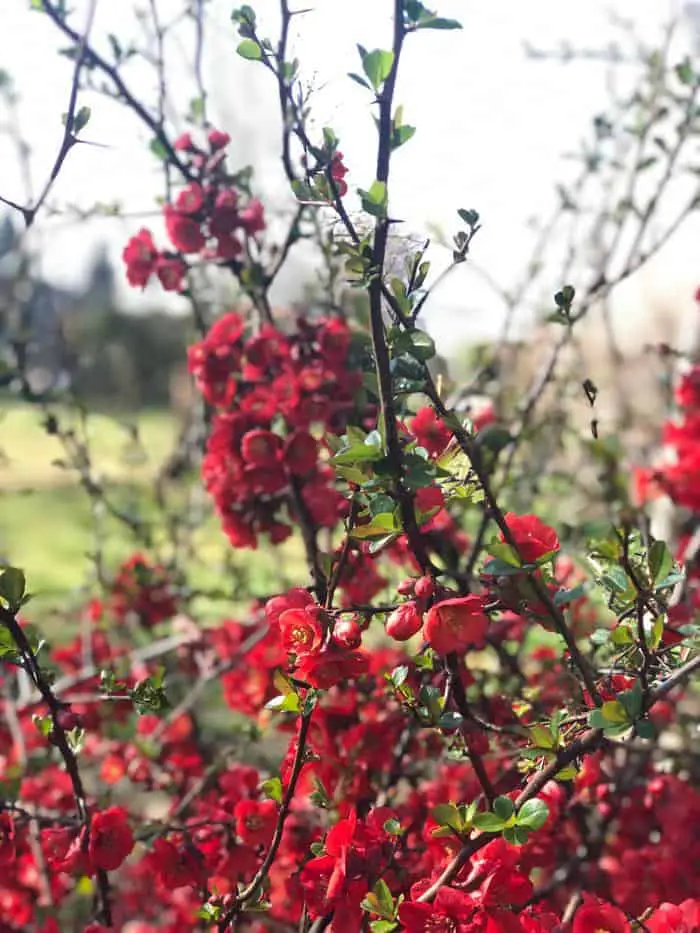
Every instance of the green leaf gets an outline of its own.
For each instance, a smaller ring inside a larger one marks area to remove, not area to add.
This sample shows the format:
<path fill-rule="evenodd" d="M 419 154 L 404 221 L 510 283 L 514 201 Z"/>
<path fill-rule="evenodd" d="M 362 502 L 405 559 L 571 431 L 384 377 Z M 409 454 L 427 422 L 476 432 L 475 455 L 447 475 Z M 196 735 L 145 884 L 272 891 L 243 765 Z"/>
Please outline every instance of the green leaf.
<path fill-rule="evenodd" d="M 457 212 L 460 218 L 470 227 L 475 227 L 478 223 L 480 214 L 472 209 L 459 209 Z"/>
<path fill-rule="evenodd" d="M 283 797 L 283 790 L 281 781 L 279 777 L 273 777 L 263 782 L 262 786 L 262 790 L 265 795 L 275 801 L 281 804 Z"/>
<path fill-rule="evenodd" d="M 399 126 L 395 126 L 392 128 L 391 139 L 391 146 L 392 150 L 396 150 L 405 143 L 409 141 L 416 134 L 416 127 L 406 124 Z"/>
<path fill-rule="evenodd" d="M 529 831 L 527 827 L 517 825 L 515 826 L 506 828 L 503 832 L 503 837 L 509 844 L 518 846 L 523 845 L 529 840 Z"/>
<path fill-rule="evenodd" d="M 238 45 L 237 50 L 238 55 L 247 60 L 261 60 L 263 57 L 263 52 L 261 47 L 258 42 L 250 38 L 245 39 Z"/>
<path fill-rule="evenodd" d="M 687 58 L 675 67 L 676 76 L 683 85 L 688 86 L 694 84 L 697 79 L 690 60 Z"/>
<path fill-rule="evenodd" d="M 149 144 L 150 151 L 159 159 L 163 161 L 167 160 L 169 155 L 167 149 L 160 139 L 154 138 Z"/>
<path fill-rule="evenodd" d="M 393 346 L 394 351 L 398 354 L 407 353 L 415 359 L 422 362 L 428 361 L 434 357 L 436 352 L 435 344 L 430 335 L 423 331 L 417 329 L 410 331 L 403 331 L 395 340 Z"/>
<path fill-rule="evenodd" d="M 634 721 L 641 715 L 643 707 L 643 692 L 640 681 L 636 681 L 632 688 L 619 694 L 617 699 L 619 703 L 626 712 L 628 721 Z"/>
<path fill-rule="evenodd" d="M 348 77 L 358 84 L 366 89 L 372 90 L 371 85 L 361 76 L 355 73 L 348 73 Z"/>
<path fill-rule="evenodd" d="M 541 725 L 535 725 L 528 729 L 530 740 L 536 748 L 550 750 L 556 748 L 557 741 L 551 730 L 547 726 Z"/>
<path fill-rule="evenodd" d="M 6 567 L 0 577 L 0 596 L 7 604 L 10 611 L 14 613 L 21 606 L 23 598 L 25 594 L 26 581 L 24 572 L 20 568 L 10 567 Z"/>
<path fill-rule="evenodd" d="M 495 542 L 489 545 L 488 550 L 489 554 L 512 567 L 521 567 L 521 561 L 513 548 L 505 542 Z"/>
<path fill-rule="evenodd" d="M 539 798 L 535 798 L 526 802 L 519 810 L 516 818 L 518 826 L 523 826 L 533 831 L 542 828 L 545 824 L 549 815 L 549 810 L 547 804 Z"/>
<path fill-rule="evenodd" d="M 386 208 L 388 199 L 386 183 L 375 180 L 368 190 L 358 189 L 361 199 L 363 210 L 372 215 L 380 217 L 386 215 Z"/>
<path fill-rule="evenodd" d="M 377 539 L 371 540 L 367 548 L 371 556 L 377 553 L 383 548 L 392 542 L 398 537 L 398 533 L 394 532 Z"/>
<path fill-rule="evenodd" d="M 454 19 L 451 19 L 439 17 L 435 17 L 429 20 L 418 24 L 417 29 L 451 30 L 459 30 L 463 28 L 460 22 Z"/>
<path fill-rule="evenodd" d="M 153 713 L 160 713 L 170 708 L 170 704 L 163 688 L 164 667 L 155 674 L 141 681 L 133 688 L 128 691 L 136 709 L 140 714 Z"/>
<path fill-rule="evenodd" d="M 432 818 L 440 825 L 445 825 L 457 830 L 461 829 L 461 821 L 458 809 L 456 805 L 449 803 L 442 803 L 437 805 L 432 809 L 431 814 Z"/>
<path fill-rule="evenodd" d="M 383 823 L 383 828 L 386 833 L 393 836 L 402 836 L 404 832 L 403 826 L 402 828 L 400 821 L 394 818 L 390 818 Z"/>
<path fill-rule="evenodd" d="M 601 709 L 602 715 L 609 723 L 618 724 L 628 723 L 630 721 L 626 710 L 622 703 L 617 700 L 611 700 L 602 704 Z"/>
<path fill-rule="evenodd" d="M 88 124 L 91 114 L 91 108 L 88 106 L 82 106 L 74 116 L 71 131 L 74 135 L 78 133 Z"/>
<path fill-rule="evenodd" d="M 672 554 L 664 541 L 655 540 L 649 548 L 648 557 L 649 568 L 653 582 L 657 584 L 662 580 L 667 577 L 673 567 L 674 561 Z"/>
<path fill-rule="evenodd" d="M 574 287 L 570 285 L 566 285 L 560 291 L 555 294 L 554 299 L 556 306 L 561 309 L 566 311 L 570 310 L 573 301 L 575 296 L 575 291 Z"/>
<path fill-rule="evenodd" d="M 493 812 L 501 819 L 507 822 L 513 814 L 515 809 L 513 802 L 511 799 L 505 796 L 499 796 L 494 800 L 492 808 Z"/>
<path fill-rule="evenodd" d="M 396 504 L 390 496 L 382 493 L 371 498 L 369 502 L 369 508 L 370 512 L 373 516 L 382 514 L 383 513 L 390 513 L 394 511 Z"/>
<path fill-rule="evenodd" d="M 500 818 L 497 814 L 488 812 L 476 813 L 473 819 L 473 825 L 478 829 L 484 832 L 494 833 L 501 832 L 505 827 L 506 821 Z"/>
<path fill-rule="evenodd" d="M 382 537 L 389 533 L 397 533 L 402 529 L 394 513 L 383 513 L 375 516 L 372 521 L 366 524 L 356 526 L 351 530 L 350 535 L 354 538 L 362 540 L 369 538 Z"/>
<path fill-rule="evenodd" d="M 374 90 L 378 90 L 390 74 L 394 61 L 394 52 L 382 50 L 378 49 L 368 53 L 361 53 L 363 70 Z"/>
<path fill-rule="evenodd" d="M 648 740 L 654 740 L 656 737 L 656 730 L 652 722 L 648 720 L 640 720 L 635 725 L 635 731 L 640 738 Z"/>
<path fill-rule="evenodd" d="M 392 933 L 397 927 L 397 923 L 391 920 L 381 919 L 370 923 L 370 930 L 374 933 Z"/>
<path fill-rule="evenodd" d="M 275 697 L 265 704 L 265 709 L 280 712 L 292 712 L 299 713 L 301 708 L 299 695 L 295 693 L 290 693 Z"/>
<path fill-rule="evenodd" d="M 630 581 L 625 571 L 620 566 L 611 566 L 601 578 L 601 584 L 611 592 L 623 593 L 630 587 Z"/>
<path fill-rule="evenodd" d="M 383 451 L 376 445 L 368 445 L 363 442 L 342 449 L 332 457 L 332 463 L 340 465 L 353 465 L 357 463 L 372 462 L 379 460 L 384 456 Z"/>
<path fill-rule="evenodd" d="M 379 879 L 374 886 L 373 891 L 380 909 L 380 915 L 386 919 L 393 919 L 394 913 L 394 901 L 388 886 L 383 879 Z"/>

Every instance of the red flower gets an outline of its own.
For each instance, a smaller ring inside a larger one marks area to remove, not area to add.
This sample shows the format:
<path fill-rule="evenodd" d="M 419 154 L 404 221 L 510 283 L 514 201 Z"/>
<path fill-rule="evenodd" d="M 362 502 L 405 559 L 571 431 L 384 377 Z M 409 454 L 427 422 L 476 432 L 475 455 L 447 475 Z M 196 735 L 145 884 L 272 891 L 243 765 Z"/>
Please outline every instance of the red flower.
<path fill-rule="evenodd" d="M 348 171 L 347 167 L 343 164 L 343 153 L 337 151 L 333 157 L 331 164 L 331 176 L 334 180 L 337 191 L 339 197 L 343 197 L 348 192 L 348 186 L 344 179 Z"/>
<path fill-rule="evenodd" d="M 291 609 L 282 612 L 279 618 L 279 622 L 281 639 L 286 650 L 298 654 L 314 653 L 319 650 L 323 642 L 325 631 L 321 623 L 322 611 L 319 607 L 311 605 L 303 608 Z"/>
<path fill-rule="evenodd" d="M 432 903 L 406 902 L 401 905 L 398 915 L 406 933 L 431 933 L 431 931 L 444 931 L 444 933 L 468 933 L 474 929 L 471 921 L 476 909 L 475 904 L 467 894 L 448 887 L 441 887 Z"/>
<path fill-rule="evenodd" d="M 325 323 L 319 333 L 318 338 L 322 356 L 327 363 L 339 365 L 346 361 L 351 339 L 350 331 L 345 321 L 338 319 L 332 319 Z"/>
<path fill-rule="evenodd" d="M 406 641 L 416 634 L 420 629 L 422 625 L 422 616 L 419 612 L 415 602 L 411 601 L 407 601 L 395 609 L 388 617 L 386 623 L 386 631 L 388 635 L 398 641 Z"/>
<path fill-rule="evenodd" d="M 250 236 L 265 229 L 264 208 L 263 204 L 257 198 L 253 198 L 244 209 L 240 212 L 239 216 L 240 222 L 246 233 Z"/>
<path fill-rule="evenodd" d="M 275 831 L 278 815 L 278 807 L 275 801 L 271 800 L 256 801 L 250 800 L 242 800 L 237 803 L 234 812 L 236 819 L 236 832 L 244 843 L 255 846 L 269 844 Z"/>
<path fill-rule="evenodd" d="M 688 899 L 677 905 L 666 903 L 661 904 L 645 921 L 645 925 L 649 933 L 698 933 L 700 929 L 700 900 Z"/>
<path fill-rule="evenodd" d="M 424 628 L 425 637 L 435 651 L 442 654 L 463 650 L 470 646 L 479 646 L 483 644 L 490 621 L 484 612 L 482 598 L 474 594 L 463 597 L 459 597 L 445 600 L 433 606 L 427 613 Z"/>
<path fill-rule="evenodd" d="M 173 144 L 173 148 L 177 151 L 191 151 L 195 148 L 190 133 L 185 132 L 176 138 Z"/>
<path fill-rule="evenodd" d="M 178 292 L 182 291 L 184 281 L 187 271 L 187 267 L 183 261 L 177 258 L 164 256 L 160 256 L 156 263 L 155 270 L 162 287 L 167 291 L 174 291 Z"/>
<path fill-rule="evenodd" d="M 94 869 L 109 871 L 117 869 L 132 851 L 134 846 L 134 838 L 131 830 L 127 822 L 127 813 L 120 807 L 113 807 L 95 814 L 91 822 L 88 851 L 91 865 Z"/>
<path fill-rule="evenodd" d="M 151 234 L 149 230 L 142 228 L 136 235 L 129 240 L 121 255 L 125 263 L 127 279 L 130 285 L 144 288 L 155 270 L 158 254 Z"/>
<path fill-rule="evenodd" d="M 307 432 L 299 430 L 292 433 L 285 443 L 284 460 L 285 464 L 291 473 L 295 475 L 304 475 L 315 469 L 318 457 L 318 445 L 315 439 Z"/>
<path fill-rule="evenodd" d="M 546 525 L 535 515 L 524 515 L 520 516 L 513 513 L 508 513 L 504 517 L 516 545 L 518 551 L 524 563 L 535 563 L 544 556 L 558 550 L 560 545 L 556 532 L 550 527 Z M 505 536 L 501 533 L 500 538 L 501 542 L 505 542 Z"/>
<path fill-rule="evenodd" d="M 362 630 L 356 621 L 352 619 L 344 619 L 337 621 L 334 627 L 332 635 L 334 643 L 342 648 L 353 650 L 360 646 L 362 639 Z"/>
<path fill-rule="evenodd" d="M 89 871 L 86 858 L 82 848 L 82 838 L 72 830 L 64 827 L 47 829 L 43 831 L 41 837 L 48 866 L 55 872 L 78 873 L 85 873 Z"/>
<path fill-rule="evenodd" d="M 415 495 L 415 501 L 416 507 L 424 516 L 433 514 L 444 506 L 444 497 L 441 489 L 437 486 L 429 486 L 418 489 Z"/>
<path fill-rule="evenodd" d="M 202 887 L 206 884 L 207 872 L 201 853 L 192 845 L 187 843 L 175 844 L 171 841 L 159 837 L 154 843 L 151 853 L 146 857 L 147 862 L 156 875 L 163 886 L 170 890 L 189 886 L 194 887 Z"/>
<path fill-rule="evenodd" d="M 201 185 L 197 182 L 192 182 L 178 193 L 175 206 L 179 212 L 187 214 L 195 214 L 200 210 L 204 202 L 204 193 Z"/>
<path fill-rule="evenodd" d="M 591 900 L 583 904 L 576 913 L 573 922 L 572 933 L 629 933 L 631 928 L 624 913 L 612 905 Z"/>
<path fill-rule="evenodd" d="M 438 456 L 444 449 L 450 440 L 452 433 L 437 416 L 434 410 L 429 406 L 425 406 L 418 411 L 411 423 L 411 433 L 417 438 L 419 445 L 423 447 L 433 456 Z"/>
<path fill-rule="evenodd" d="M 169 204 L 164 209 L 165 224 L 168 235 L 175 248 L 184 253 L 199 252 L 204 246 L 206 241 L 198 223 Z"/>
<path fill-rule="evenodd" d="M 9 813 L 4 811 L 0 813 L 0 867 L 6 867 L 15 860 L 16 853 L 15 842 L 15 829 L 13 819 Z"/>
<path fill-rule="evenodd" d="M 282 613 L 289 609 L 302 609 L 308 606 L 314 605 L 314 600 L 310 593 L 305 589 L 301 587 L 295 587 L 284 594 L 270 598 L 265 605 L 265 613 L 270 623 L 275 624 L 279 622 Z"/>
<path fill-rule="evenodd" d="M 208 134 L 208 142 L 212 150 L 215 151 L 226 147 L 229 143 L 231 138 L 229 134 L 225 132 L 216 129 L 212 129 Z"/>
<path fill-rule="evenodd" d="M 276 465 L 282 445 L 282 440 L 278 435 L 266 430 L 257 429 L 247 432 L 243 437 L 241 443 L 241 456 L 246 463 L 259 467 L 271 467 Z"/>
<path fill-rule="evenodd" d="M 233 189 L 224 189 L 217 194 L 210 222 L 210 231 L 212 235 L 218 237 L 230 235 L 240 223 L 237 209 L 238 203 L 238 193 Z"/>
<path fill-rule="evenodd" d="M 222 234 L 217 237 L 216 256 L 221 259 L 233 259 L 241 253 L 242 249 L 242 244 L 232 235 Z"/>
<path fill-rule="evenodd" d="M 369 670 L 369 662 L 367 657 L 362 651 L 346 651 L 331 645 L 319 653 L 312 655 L 305 655 L 300 659 L 296 672 L 297 677 L 311 686 L 320 689 L 329 689 L 337 683 L 360 677 Z"/>

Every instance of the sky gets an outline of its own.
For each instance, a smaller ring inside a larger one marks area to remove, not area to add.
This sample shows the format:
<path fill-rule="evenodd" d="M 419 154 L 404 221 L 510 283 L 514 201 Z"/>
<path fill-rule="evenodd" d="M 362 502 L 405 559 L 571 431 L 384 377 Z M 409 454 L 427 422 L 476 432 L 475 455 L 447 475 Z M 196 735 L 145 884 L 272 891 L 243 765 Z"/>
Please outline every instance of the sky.
<path fill-rule="evenodd" d="M 532 241 L 526 218 L 548 212 L 556 180 L 567 170 L 561 155 L 586 133 L 591 117 L 605 108 L 606 65 L 588 60 L 567 64 L 529 59 L 523 44 L 554 50 L 564 41 L 583 47 L 603 48 L 616 36 L 610 24 L 610 12 L 633 18 L 639 32 L 653 39 L 683 0 L 528 0 L 433 0 L 441 15 L 458 18 L 465 26 L 461 32 L 427 32 L 409 38 L 397 91 L 397 101 L 404 104 L 405 120 L 419 128 L 415 138 L 397 153 L 392 167 L 392 213 L 405 219 L 404 229 L 421 238 L 433 229 L 456 230 L 458 206 L 478 209 L 484 225 L 473 247 L 473 259 L 507 288 L 521 270 Z M 339 136 L 352 181 L 366 188 L 373 178 L 374 132 L 367 94 L 344 76 L 358 67 L 357 41 L 371 48 L 390 45 L 390 0 L 306 0 L 292 40 L 305 77 L 315 88 L 313 104 L 318 126 L 332 125 Z M 285 204 L 286 188 L 279 167 L 275 90 L 263 69 L 236 57 L 237 36 L 230 20 L 231 0 L 209 0 L 204 65 L 213 120 L 232 133 L 231 159 L 234 164 L 254 163 L 261 192 L 271 203 Z M 93 114 L 83 136 L 101 146 L 80 146 L 70 153 L 49 201 L 57 209 L 120 200 L 126 212 L 153 211 L 163 188 L 157 162 L 148 151 L 148 136 L 130 113 L 102 95 L 85 92 L 78 102 L 90 105 Z M 19 112 L 23 133 L 31 147 L 31 167 L 35 185 L 40 188 L 59 144 L 72 74 L 71 63 L 56 52 L 65 45 L 55 27 L 24 0 L 1 0 L 0 35 L 4 36 L 2 66 L 11 75 L 21 97 Z M 41 273 L 59 285 L 79 284 L 100 243 L 117 259 L 126 239 L 145 221 L 139 217 L 76 222 L 64 214 L 38 222 L 33 244 L 41 257 Z M 459 338 L 493 335 L 501 324 L 501 307 L 488 288 L 466 264 L 451 277 L 426 307 L 427 323 L 444 352 Z M 700 227 L 692 224 L 632 286 L 620 316 L 633 324 L 635 303 L 656 293 L 673 301 L 692 295 Z M 98 49 L 108 49 L 106 35 L 113 31 L 124 45 L 145 35 L 138 11 L 148 10 L 147 0 L 98 0 L 92 38 Z M 192 68 L 193 33 L 187 24 L 179 29 L 167 62 L 171 114 L 177 115 L 197 93 Z M 27 198 L 15 151 L 6 136 L 0 136 L 0 194 L 23 203 Z M 153 103 L 158 92 L 151 71 L 138 63 L 126 65 L 123 77 Z M 279 301 L 294 296 L 309 274 L 302 255 L 280 283 Z M 277 0 L 253 1 L 264 35 L 277 36 Z M 161 297 L 154 289 L 142 296 L 124 289 L 124 299 L 135 308 L 156 303 Z M 158 0 L 163 23 L 182 9 L 182 0 Z M 77 24 L 84 22 L 87 0 L 73 0 Z M 448 255 L 437 253 L 438 268 Z M 156 218 L 147 220 L 158 231 Z"/>

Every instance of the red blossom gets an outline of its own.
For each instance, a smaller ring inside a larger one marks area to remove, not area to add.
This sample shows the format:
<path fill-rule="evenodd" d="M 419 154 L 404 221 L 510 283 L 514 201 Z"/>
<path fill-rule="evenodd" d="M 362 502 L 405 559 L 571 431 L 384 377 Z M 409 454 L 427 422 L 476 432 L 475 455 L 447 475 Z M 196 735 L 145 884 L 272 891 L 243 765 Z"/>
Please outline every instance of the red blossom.
<path fill-rule="evenodd" d="M 184 887 L 202 887 L 206 885 L 207 871 L 201 854 L 195 846 L 183 840 L 174 841 L 158 837 L 153 844 L 151 851 L 146 858 L 149 866 L 155 873 L 160 883 L 169 890 L 175 890 Z"/>
<path fill-rule="evenodd" d="M 386 623 L 386 631 L 388 635 L 398 641 L 405 641 L 411 638 L 421 629 L 423 622 L 422 616 L 417 607 L 415 601 L 408 601 L 395 608 L 388 617 Z"/>
<path fill-rule="evenodd" d="M 578 909 L 573 919 L 572 933 L 630 933 L 631 927 L 625 915 L 619 908 L 607 903 L 590 900 Z"/>
<path fill-rule="evenodd" d="M 282 612 L 279 617 L 280 636 L 285 650 L 299 654 L 315 653 L 320 649 L 325 633 L 322 610 L 315 606 L 311 605 L 302 608 L 288 609 Z"/>
<path fill-rule="evenodd" d="M 192 253 L 199 252 L 205 245 L 206 241 L 199 224 L 190 217 L 170 205 L 166 205 L 164 212 L 165 225 L 169 238 L 176 249 L 184 253 Z"/>
<path fill-rule="evenodd" d="M 504 518 L 522 560 L 526 563 L 535 563 L 544 556 L 559 550 L 559 542 L 556 532 L 550 527 L 545 524 L 535 515 L 517 515 L 513 513 L 507 513 Z M 500 540 L 505 543 L 505 535 L 501 531 Z"/>
<path fill-rule="evenodd" d="M 482 597 L 472 594 L 465 597 L 458 597 L 441 601 L 432 607 L 427 613 L 423 630 L 426 639 L 434 650 L 441 654 L 465 650 L 469 647 L 479 647 L 483 644 L 488 628 L 489 620 L 484 611 Z"/>
<path fill-rule="evenodd" d="M 155 271 L 158 255 L 150 230 L 143 228 L 129 240 L 123 251 L 122 257 L 126 267 L 127 280 L 131 286 L 144 288 Z"/>
<path fill-rule="evenodd" d="M 328 689 L 338 683 L 360 677 L 368 671 L 369 667 L 367 655 L 361 651 L 350 651 L 330 645 L 321 652 L 311 655 L 305 655 L 300 658 L 294 675 L 311 686 L 320 689 Z"/>
<path fill-rule="evenodd" d="M 133 834 L 128 824 L 126 811 L 120 807 L 111 807 L 94 815 L 91 822 L 89 838 L 88 853 L 92 868 L 105 871 L 112 871 L 118 868 L 133 850 L 134 844 Z"/>
<path fill-rule="evenodd" d="M 8 813 L 4 811 L 0 813 L 0 867 L 6 867 L 14 861 L 16 855 L 15 834 L 15 828 L 12 816 Z"/>
<path fill-rule="evenodd" d="M 237 804 L 234 812 L 236 819 L 236 831 L 241 840 L 248 845 L 268 845 L 272 838 L 276 826 L 278 814 L 278 807 L 274 800 L 255 801 L 251 800 L 242 800 Z"/>
<path fill-rule="evenodd" d="M 411 432 L 417 438 L 419 445 L 425 448 L 431 456 L 438 456 L 448 444 L 452 436 L 451 432 L 438 417 L 432 407 L 426 406 L 418 411 L 411 422 Z"/>

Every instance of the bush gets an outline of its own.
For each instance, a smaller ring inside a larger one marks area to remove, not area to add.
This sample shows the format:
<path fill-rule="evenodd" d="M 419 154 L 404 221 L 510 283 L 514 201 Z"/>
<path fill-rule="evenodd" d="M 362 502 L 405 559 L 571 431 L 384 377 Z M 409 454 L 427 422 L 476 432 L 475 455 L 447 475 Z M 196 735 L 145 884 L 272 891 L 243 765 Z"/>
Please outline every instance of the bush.
<path fill-rule="evenodd" d="M 598 431 L 598 386 L 559 369 L 589 309 L 660 247 L 666 235 L 643 245 L 663 187 L 615 223 L 637 225 L 625 263 L 576 286 L 561 281 L 546 314 L 557 335 L 544 366 L 522 398 L 498 392 L 498 368 L 492 360 L 468 392 L 434 371 L 434 341 L 418 324 L 435 282 L 468 259 L 481 224 L 477 210 L 460 208 L 450 264 L 435 277 L 427 248 L 400 239 L 389 196 L 391 157 L 414 134 L 393 98 L 404 42 L 418 42 L 422 30 L 460 28 L 413 0 L 396 0 L 392 50 L 360 50 L 361 83 L 377 117 L 376 177 L 358 190 L 361 212 L 348 208 L 351 177 L 333 130 L 312 131 L 297 64 L 286 51 L 291 15 L 284 1 L 281 39 L 265 39 L 250 6 L 233 11 L 241 56 L 267 69 L 278 87 L 283 126 L 282 163 L 298 204 L 282 242 L 274 241 L 251 174 L 228 170 L 229 136 L 206 122 L 202 98 L 189 131 L 173 138 L 125 84 L 120 71 L 75 31 L 62 4 L 41 0 L 42 11 L 70 41 L 77 89 L 82 69 L 100 74 L 149 127 L 172 188 L 164 209 L 166 245 L 147 228 L 136 229 L 124 249 L 125 276 L 135 288 L 153 282 L 190 300 L 199 336 L 186 358 L 200 398 L 180 447 L 155 486 L 155 503 L 145 514 L 120 508 L 92 463 L 88 441 L 56 415 L 58 399 L 34 398 L 17 354 L 16 381 L 66 450 L 66 462 L 97 509 L 124 524 L 139 548 L 113 572 L 95 552 L 99 590 L 83 609 L 76 637 L 49 649 L 29 618 L 31 572 L 7 565 L 0 576 L 3 689 L 0 921 L 4 930 L 147 933 L 188 930 L 389 931 L 690 931 L 700 925 L 697 762 L 698 567 L 695 525 L 700 367 L 689 364 L 677 379 L 676 410 L 662 431 L 669 457 L 650 464 L 630 462 L 620 440 Z M 330 273 L 324 312 L 291 317 L 271 302 L 270 290 L 295 244 L 317 232 Z M 253 565 L 205 584 L 197 576 L 202 487 L 233 551 L 275 551 L 271 589 L 251 601 Z M 668 111 L 690 113 L 700 84 L 689 63 L 668 70 L 655 58 L 651 75 Z M 234 276 L 244 297 L 237 308 L 204 314 L 194 271 L 204 266 Z M 690 532 L 666 543 L 651 532 L 648 504 L 663 495 L 690 521 Z M 675 139 L 657 145 L 661 174 L 671 177 L 692 129 L 686 120 Z M 59 167 L 90 117 L 72 95 Z M 593 416 L 585 432 L 567 428 L 572 385 Z M 304 554 L 307 578 L 287 580 L 287 556 L 295 544 Z M 337 282 L 343 278 L 366 297 L 368 326 Z M 651 127 L 660 117 L 642 95 L 637 102 Z M 44 202 L 20 209 L 30 226 Z M 637 150 L 631 177 L 643 172 Z M 229 615 L 247 597 L 240 619 Z"/>

